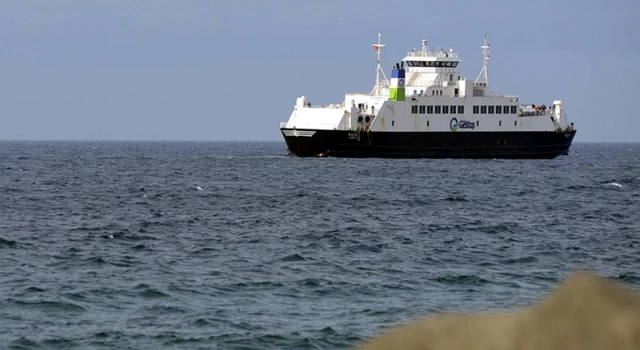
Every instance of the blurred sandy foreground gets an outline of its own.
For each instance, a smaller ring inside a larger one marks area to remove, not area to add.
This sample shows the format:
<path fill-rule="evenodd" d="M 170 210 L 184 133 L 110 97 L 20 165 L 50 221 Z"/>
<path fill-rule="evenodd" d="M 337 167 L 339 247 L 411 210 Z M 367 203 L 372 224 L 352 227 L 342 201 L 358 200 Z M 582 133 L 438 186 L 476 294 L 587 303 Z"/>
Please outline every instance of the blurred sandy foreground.
<path fill-rule="evenodd" d="M 577 272 L 537 305 L 505 312 L 470 314 L 452 314 L 436 316 L 387 330 L 356 349 L 359 350 L 464 350 L 486 350 L 578 349 L 605 349 L 640 350 L 640 295 L 616 281 L 607 280 L 585 272 Z"/>

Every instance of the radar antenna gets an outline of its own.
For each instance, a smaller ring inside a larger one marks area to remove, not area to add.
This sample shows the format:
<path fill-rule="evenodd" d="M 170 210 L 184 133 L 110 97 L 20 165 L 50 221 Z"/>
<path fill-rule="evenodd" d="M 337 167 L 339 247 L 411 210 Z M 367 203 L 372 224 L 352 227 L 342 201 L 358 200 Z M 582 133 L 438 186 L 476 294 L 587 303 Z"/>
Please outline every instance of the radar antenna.
<path fill-rule="evenodd" d="M 484 45 L 480 47 L 483 49 L 483 67 L 478 77 L 475 82 L 478 83 L 480 76 L 484 74 L 484 85 L 488 85 L 488 78 L 487 65 L 489 57 L 489 53 L 488 49 L 490 48 L 490 44 L 487 43 L 488 39 L 488 34 L 485 34 L 484 39 Z"/>
<path fill-rule="evenodd" d="M 382 48 L 386 45 L 381 43 L 381 33 L 378 33 L 378 43 L 373 45 L 375 52 L 376 50 L 377 56 L 376 81 L 376 84 L 374 88 L 375 92 L 375 96 L 379 96 L 380 94 L 380 74 L 382 73 L 383 76 L 386 82 L 387 79 L 381 66 L 380 60 Z"/>

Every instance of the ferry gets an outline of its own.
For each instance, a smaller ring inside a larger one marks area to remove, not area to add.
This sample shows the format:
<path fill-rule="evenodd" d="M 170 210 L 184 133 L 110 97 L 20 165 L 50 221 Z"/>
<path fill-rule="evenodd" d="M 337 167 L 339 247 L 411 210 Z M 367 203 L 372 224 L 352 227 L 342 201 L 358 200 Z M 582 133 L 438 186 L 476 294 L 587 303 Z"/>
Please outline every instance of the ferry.
<path fill-rule="evenodd" d="M 562 101 L 557 99 L 548 104 L 522 104 L 516 95 L 495 94 L 489 89 L 487 68 L 489 56 L 488 35 L 484 36 L 483 55 L 483 67 L 476 80 L 466 79 L 459 70 L 461 59 L 453 49 L 446 50 L 441 47 L 431 51 L 424 39 L 420 49 L 411 49 L 402 60 L 394 65 L 388 80 L 380 64 L 381 52 L 384 46 L 378 33 L 378 42 L 372 46 L 377 55 L 376 82 L 370 93 L 346 93 L 343 103 L 317 106 L 311 103 L 306 96 L 299 96 L 288 121 L 280 123 L 280 129 L 290 155 L 302 157 L 452 158 L 510 158 L 551 159 L 568 153 L 577 131 L 576 125 L 568 120 Z"/>

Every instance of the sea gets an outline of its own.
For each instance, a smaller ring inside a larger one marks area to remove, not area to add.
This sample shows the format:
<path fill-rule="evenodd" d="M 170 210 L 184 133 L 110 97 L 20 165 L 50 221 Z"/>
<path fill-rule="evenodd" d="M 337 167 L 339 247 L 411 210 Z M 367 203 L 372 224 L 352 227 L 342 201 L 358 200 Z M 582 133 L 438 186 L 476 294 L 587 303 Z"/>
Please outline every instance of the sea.
<path fill-rule="evenodd" d="M 284 142 L 54 142 L 0 141 L 0 349 L 349 349 L 395 325 L 447 312 L 473 312 L 514 308 L 535 304 L 574 271 L 588 270 L 640 290 L 640 144 L 574 143 L 569 154 L 552 160 L 449 159 L 431 160 L 308 158 L 289 157 Z"/>

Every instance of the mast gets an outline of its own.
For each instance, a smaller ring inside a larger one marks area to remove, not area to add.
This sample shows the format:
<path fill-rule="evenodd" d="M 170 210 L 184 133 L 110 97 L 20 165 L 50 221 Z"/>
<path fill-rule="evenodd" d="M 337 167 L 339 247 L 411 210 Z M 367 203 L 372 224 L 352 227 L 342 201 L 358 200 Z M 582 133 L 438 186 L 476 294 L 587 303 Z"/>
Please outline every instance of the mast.
<path fill-rule="evenodd" d="M 483 67 L 478 77 L 475 82 L 477 83 L 480 78 L 480 74 L 481 76 L 484 72 L 484 84 L 488 86 L 488 78 L 487 65 L 489 57 L 489 53 L 488 48 L 489 50 L 490 46 L 487 42 L 488 40 L 488 34 L 485 34 L 484 41 L 484 45 L 480 47 L 483 49 Z"/>
<path fill-rule="evenodd" d="M 381 44 L 381 33 L 378 33 L 378 40 L 377 44 L 373 44 L 374 50 L 376 51 L 377 55 L 376 79 L 376 84 L 374 89 L 375 91 L 375 96 L 379 96 L 380 95 L 379 91 L 380 87 L 380 73 L 382 69 L 380 62 L 381 52 L 381 48 L 385 46 L 384 44 Z M 384 72 L 381 73 L 384 75 Z"/>

